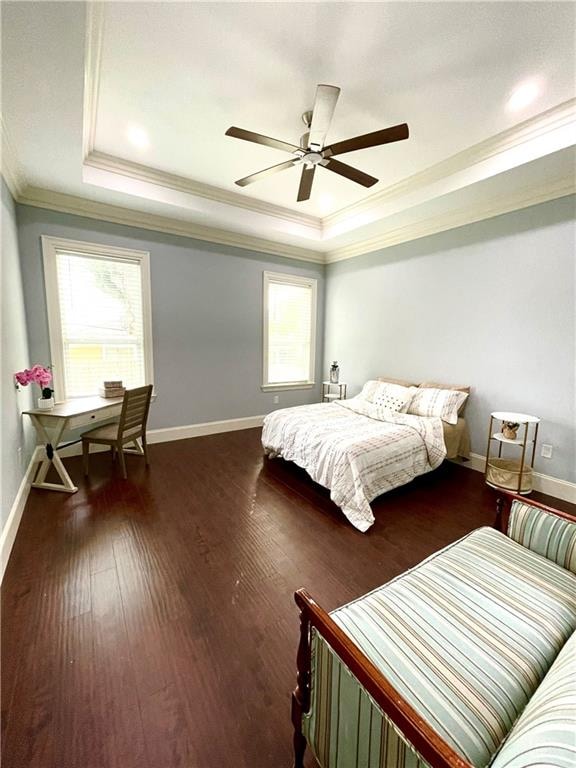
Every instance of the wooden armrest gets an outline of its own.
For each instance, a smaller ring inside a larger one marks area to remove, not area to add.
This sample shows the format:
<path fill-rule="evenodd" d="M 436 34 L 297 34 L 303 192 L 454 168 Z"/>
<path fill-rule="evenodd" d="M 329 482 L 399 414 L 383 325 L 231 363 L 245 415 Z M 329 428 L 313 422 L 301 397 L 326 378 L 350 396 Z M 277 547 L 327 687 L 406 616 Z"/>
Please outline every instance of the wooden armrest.
<path fill-rule="evenodd" d="M 503 491 L 496 501 L 497 514 L 494 527 L 503 533 L 507 532 L 512 503 L 517 500 L 524 504 L 537 508 L 573 523 L 576 523 L 576 516 L 530 499 L 525 496 L 513 493 Z"/>
<path fill-rule="evenodd" d="M 302 715 L 310 710 L 310 664 L 311 628 L 315 628 L 382 710 L 394 723 L 414 748 L 432 768 L 472 768 L 413 708 L 364 654 L 353 641 L 313 599 L 305 589 L 299 589 L 295 594 L 295 601 L 300 609 L 301 631 L 297 660 L 298 674 L 298 683 L 293 695 L 293 722 L 295 729 L 300 728 Z"/>

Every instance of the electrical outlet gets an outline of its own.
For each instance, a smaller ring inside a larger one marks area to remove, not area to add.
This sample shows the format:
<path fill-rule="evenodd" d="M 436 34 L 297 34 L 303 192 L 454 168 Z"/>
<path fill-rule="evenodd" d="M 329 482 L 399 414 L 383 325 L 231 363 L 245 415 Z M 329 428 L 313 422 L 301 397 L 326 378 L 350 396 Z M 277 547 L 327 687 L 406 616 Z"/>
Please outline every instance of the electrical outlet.
<path fill-rule="evenodd" d="M 543 444 L 541 448 L 541 456 L 548 459 L 552 458 L 553 450 L 553 446 L 550 444 Z"/>
<path fill-rule="evenodd" d="M 273 398 L 273 402 L 274 404 L 278 404 L 279 402 L 279 396 L 277 395 L 276 394 Z"/>
<path fill-rule="evenodd" d="M 22 465 L 22 448 L 21 446 L 17 448 L 17 458 L 18 466 L 21 467 Z"/>

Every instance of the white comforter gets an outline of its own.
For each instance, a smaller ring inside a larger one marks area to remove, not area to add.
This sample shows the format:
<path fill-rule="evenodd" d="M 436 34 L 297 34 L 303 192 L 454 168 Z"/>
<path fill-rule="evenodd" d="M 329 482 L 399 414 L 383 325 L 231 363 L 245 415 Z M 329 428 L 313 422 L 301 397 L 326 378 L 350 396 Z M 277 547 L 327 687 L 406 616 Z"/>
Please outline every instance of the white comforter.
<path fill-rule="evenodd" d="M 262 441 L 265 452 L 271 458 L 280 456 L 295 463 L 306 470 L 312 479 L 330 490 L 332 499 L 356 528 L 365 532 L 375 520 L 369 503 L 380 494 L 402 485 L 440 465 L 446 455 L 441 419 L 433 417 L 422 417 L 386 411 L 360 397 L 345 401 L 301 406 L 275 411 L 265 416 Z"/>

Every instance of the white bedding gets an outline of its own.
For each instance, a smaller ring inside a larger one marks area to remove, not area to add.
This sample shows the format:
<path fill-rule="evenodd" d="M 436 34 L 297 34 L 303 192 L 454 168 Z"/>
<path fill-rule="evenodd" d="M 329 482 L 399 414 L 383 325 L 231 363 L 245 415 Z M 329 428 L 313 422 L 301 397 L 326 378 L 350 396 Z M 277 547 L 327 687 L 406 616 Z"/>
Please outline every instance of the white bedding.
<path fill-rule="evenodd" d="M 369 503 L 382 493 L 402 485 L 440 465 L 446 455 L 441 419 L 436 417 L 423 417 L 387 411 L 361 398 L 354 398 L 347 401 L 308 405 L 274 411 L 265 417 L 262 440 L 265 453 L 271 458 L 280 456 L 295 463 L 306 470 L 312 479 L 330 490 L 331 499 L 340 507 L 347 518 L 360 531 L 366 531 L 375 520 Z"/>

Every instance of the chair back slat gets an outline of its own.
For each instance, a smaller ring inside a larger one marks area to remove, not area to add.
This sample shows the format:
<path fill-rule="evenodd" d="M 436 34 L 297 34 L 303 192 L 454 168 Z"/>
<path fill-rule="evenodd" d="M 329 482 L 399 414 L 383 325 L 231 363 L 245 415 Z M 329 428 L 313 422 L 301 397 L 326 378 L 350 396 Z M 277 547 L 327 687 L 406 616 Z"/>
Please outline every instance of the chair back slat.
<path fill-rule="evenodd" d="M 152 385 L 145 386 L 125 391 L 119 423 L 118 437 L 122 438 L 127 431 L 133 432 L 136 428 L 140 427 L 140 433 L 145 433 L 147 422 L 153 387 Z"/>

